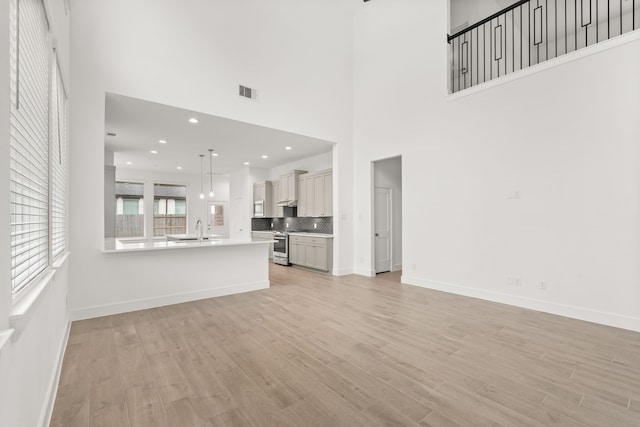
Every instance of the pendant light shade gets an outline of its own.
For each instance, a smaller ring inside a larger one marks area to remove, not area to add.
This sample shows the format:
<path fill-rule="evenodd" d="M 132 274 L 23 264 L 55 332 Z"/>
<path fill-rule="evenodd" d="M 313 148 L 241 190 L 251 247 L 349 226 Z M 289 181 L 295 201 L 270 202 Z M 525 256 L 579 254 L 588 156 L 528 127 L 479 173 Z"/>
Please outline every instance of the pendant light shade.
<path fill-rule="evenodd" d="M 203 185 L 203 160 L 204 154 L 199 154 L 201 162 L 201 190 L 199 198 L 202 199 L 204 199 Z"/>
<path fill-rule="evenodd" d="M 213 198 L 214 197 L 214 193 L 212 183 L 212 163 L 213 149 L 208 149 L 209 153 L 210 167 L 210 187 L 209 198 Z"/>

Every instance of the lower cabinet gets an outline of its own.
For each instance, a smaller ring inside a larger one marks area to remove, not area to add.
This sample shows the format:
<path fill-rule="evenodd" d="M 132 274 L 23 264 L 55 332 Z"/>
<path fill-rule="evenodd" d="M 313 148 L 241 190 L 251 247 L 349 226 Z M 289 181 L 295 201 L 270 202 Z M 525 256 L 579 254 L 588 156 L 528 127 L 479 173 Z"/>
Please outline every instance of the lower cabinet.
<path fill-rule="evenodd" d="M 289 245 L 289 260 L 291 264 L 297 265 L 327 272 L 331 271 L 332 265 L 332 254 L 333 238 L 325 238 L 301 236 L 290 236 Z"/>

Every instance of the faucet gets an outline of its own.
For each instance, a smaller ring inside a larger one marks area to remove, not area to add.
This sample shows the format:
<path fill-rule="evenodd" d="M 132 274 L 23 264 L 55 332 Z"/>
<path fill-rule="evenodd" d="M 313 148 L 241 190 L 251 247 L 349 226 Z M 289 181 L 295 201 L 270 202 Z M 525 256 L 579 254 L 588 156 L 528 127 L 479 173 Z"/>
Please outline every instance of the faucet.
<path fill-rule="evenodd" d="M 197 233 L 197 239 L 200 241 L 204 240 L 203 239 L 203 224 L 200 218 L 197 218 L 196 224 L 195 228 Z"/>

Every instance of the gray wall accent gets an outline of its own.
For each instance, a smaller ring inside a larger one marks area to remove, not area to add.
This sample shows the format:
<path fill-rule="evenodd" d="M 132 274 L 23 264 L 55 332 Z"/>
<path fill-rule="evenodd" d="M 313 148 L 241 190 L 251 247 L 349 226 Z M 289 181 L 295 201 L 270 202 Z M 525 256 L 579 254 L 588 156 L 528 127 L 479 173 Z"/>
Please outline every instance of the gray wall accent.
<path fill-rule="evenodd" d="M 333 234 L 333 217 L 292 217 L 290 218 L 252 218 L 252 223 L 251 230 L 254 231 L 300 231 Z M 286 224 L 290 224 L 287 229 Z M 318 227 L 314 229 L 314 224 Z"/>

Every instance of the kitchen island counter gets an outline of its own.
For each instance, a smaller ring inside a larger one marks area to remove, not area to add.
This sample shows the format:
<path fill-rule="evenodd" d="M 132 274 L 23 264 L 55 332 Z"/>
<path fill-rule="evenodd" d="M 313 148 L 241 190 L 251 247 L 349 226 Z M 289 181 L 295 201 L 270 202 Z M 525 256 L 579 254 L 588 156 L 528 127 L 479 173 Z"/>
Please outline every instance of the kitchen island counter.
<path fill-rule="evenodd" d="M 173 249 L 184 249 L 205 248 L 229 246 L 258 245 L 263 244 L 273 243 L 272 240 L 262 238 L 246 239 L 225 239 L 191 240 L 178 241 L 170 240 L 125 240 L 112 238 L 110 239 L 105 239 L 105 246 L 103 252 L 108 253 L 128 252 L 137 251 L 151 251 Z"/>

